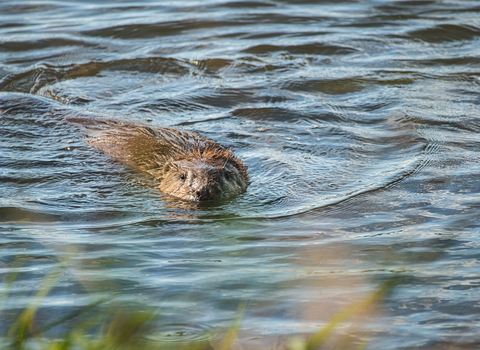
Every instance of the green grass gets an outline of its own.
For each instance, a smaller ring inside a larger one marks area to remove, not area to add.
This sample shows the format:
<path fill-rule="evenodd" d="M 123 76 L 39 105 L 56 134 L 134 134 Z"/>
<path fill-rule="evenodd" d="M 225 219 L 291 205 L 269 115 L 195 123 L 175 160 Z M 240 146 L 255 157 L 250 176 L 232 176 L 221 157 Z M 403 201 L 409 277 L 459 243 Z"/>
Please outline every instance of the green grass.
<path fill-rule="evenodd" d="M 213 332 L 205 341 L 189 342 L 161 342 L 149 341 L 149 335 L 155 334 L 155 327 L 161 317 L 160 313 L 132 307 L 115 301 L 115 295 L 94 301 L 78 310 L 72 312 L 64 317 L 53 320 L 39 327 L 36 321 L 37 313 L 45 298 L 63 275 L 68 266 L 68 262 L 62 262 L 48 272 L 29 305 L 24 308 L 5 334 L 0 334 L 0 346 L 4 344 L 3 348 L 11 350 L 115 350 L 183 349 L 188 350 L 229 350 L 236 340 L 241 343 L 239 336 L 243 315 L 247 304 L 242 303 L 229 329 L 224 332 L 219 340 Z M 338 327 L 351 320 L 366 313 L 381 304 L 398 283 L 398 278 L 383 284 L 367 298 L 353 303 L 338 313 L 317 332 L 309 336 L 290 338 L 282 345 L 281 349 L 296 350 L 306 350 L 323 349 L 327 344 L 330 349 L 333 341 L 335 349 L 364 349 L 368 345 L 367 341 L 355 346 L 354 341 L 337 336 Z M 9 299 L 12 288 L 19 274 L 20 263 L 16 261 L 11 266 L 12 272 L 6 274 L 1 285 L 4 292 L 0 294 L 0 320 L 5 316 L 2 312 Z M 66 331 L 55 339 L 46 334 L 57 326 L 65 326 L 68 321 L 68 327 L 63 327 Z"/>

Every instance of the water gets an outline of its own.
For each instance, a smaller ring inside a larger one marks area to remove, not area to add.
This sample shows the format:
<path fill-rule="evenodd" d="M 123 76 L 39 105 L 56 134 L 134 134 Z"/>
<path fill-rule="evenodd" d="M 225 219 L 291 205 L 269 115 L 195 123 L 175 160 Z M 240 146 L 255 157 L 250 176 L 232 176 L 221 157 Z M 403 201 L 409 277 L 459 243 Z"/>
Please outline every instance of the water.
<path fill-rule="evenodd" d="M 409 276 L 408 281 L 396 289 L 382 309 L 355 327 L 354 338 L 374 349 L 445 348 L 456 345 L 476 349 L 480 341 L 478 315 L 480 277 L 479 267 L 480 136 L 480 0 L 422 1 L 156 1 L 4 1 L 0 2 L 0 91 L 40 95 L 72 109 L 91 112 L 107 117 L 195 131 L 235 150 L 249 167 L 252 182 L 246 193 L 221 204 L 194 205 L 168 198 L 151 186 L 150 178 L 110 159 L 85 144 L 79 132 L 27 110 L 0 118 L 0 272 L 4 274 L 16 256 L 23 264 L 13 295 L 0 319 L 1 329 L 27 304 L 43 277 L 63 257 L 71 257 L 70 268 L 42 305 L 47 315 L 61 315 L 97 297 L 117 290 L 121 299 L 162 311 L 158 337 L 202 338 L 206 331 L 230 326 L 240 302 L 247 302 L 240 341 L 244 347 L 269 348 L 282 337 L 314 332 L 351 303 L 366 296 L 391 276 Z"/>

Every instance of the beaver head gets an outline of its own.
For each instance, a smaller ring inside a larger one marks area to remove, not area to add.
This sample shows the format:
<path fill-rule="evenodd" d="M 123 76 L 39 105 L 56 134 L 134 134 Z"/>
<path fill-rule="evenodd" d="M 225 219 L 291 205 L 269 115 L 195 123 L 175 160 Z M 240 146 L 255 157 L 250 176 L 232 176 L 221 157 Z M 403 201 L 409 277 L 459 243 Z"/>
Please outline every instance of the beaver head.
<path fill-rule="evenodd" d="M 159 188 L 163 192 L 182 199 L 192 201 L 199 201 L 220 199 L 227 198 L 244 191 L 248 184 L 248 174 L 246 170 L 247 167 L 238 158 L 234 157 L 231 151 L 217 148 L 197 150 L 180 155 L 174 160 L 165 165 L 163 172 L 164 175 L 160 183 Z"/>

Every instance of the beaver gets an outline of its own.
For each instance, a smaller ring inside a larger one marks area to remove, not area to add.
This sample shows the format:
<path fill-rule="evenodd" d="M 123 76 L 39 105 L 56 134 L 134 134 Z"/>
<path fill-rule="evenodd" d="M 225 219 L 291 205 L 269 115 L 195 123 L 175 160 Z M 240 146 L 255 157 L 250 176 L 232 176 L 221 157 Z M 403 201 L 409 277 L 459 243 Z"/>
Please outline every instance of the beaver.
<path fill-rule="evenodd" d="M 79 126 L 82 130 L 86 138 L 86 143 L 127 165 L 152 175 L 158 182 L 158 187 L 162 192 L 187 201 L 203 201 L 229 198 L 245 191 L 249 183 L 249 177 L 247 166 L 229 149 L 223 147 L 216 142 L 193 132 L 163 127 L 157 127 L 99 117 L 89 112 L 80 112 L 62 107 L 60 108 L 48 108 L 49 114 L 58 120 Z M 28 106 L 35 106 L 44 113 L 46 109 L 44 103 L 53 103 L 43 98 L 32 97 L 35 101 Z M 5 109 L 4 98 L 0 98 L 0 107 L 3 111 L 16 110 L 12 107 Z"/>
<path fill-rule="evenodd" d="M 192 132 L 162 127 L 155 127 L 107 119 L 103 120 L 80 117 L 66 117 L 66 121 L 71 123 L 80 124 L 84 129 L 88 144 L 121 162 L 151 175 L 160 182 L 158 188 L 165 193 L 189 201 L 200 201 L 227 198 L 245 191 L 249 181 L 247 167 L 232 151 L 221 146 L 216 142 Z"/>

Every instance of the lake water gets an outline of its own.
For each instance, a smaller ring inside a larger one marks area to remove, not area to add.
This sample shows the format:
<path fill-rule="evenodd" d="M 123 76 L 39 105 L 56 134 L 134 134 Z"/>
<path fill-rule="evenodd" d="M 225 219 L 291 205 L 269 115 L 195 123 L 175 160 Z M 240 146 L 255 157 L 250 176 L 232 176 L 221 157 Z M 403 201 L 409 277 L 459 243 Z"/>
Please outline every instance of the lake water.
<path fill-rule="evenodd" d="M 46 273 L 62 259 L 71 259 L 66 273 L 42 304 L 43 318 L 62 315 L 104 295 L 119 291 L 121 300 L 161 311 L 159 331 L 174 337 L 195 339 L 210 330 L 229 327 L 241 302 L 246 303 L 238 346 L 255 349 L 282 348 L 281 338 L 316 332 L 343 309 L 368 296 L 393 276 L 406 277 L 384 304 L 359 324 L 344 325 L 338 330 L 352 338 L 355 345 L 367 341 L 367 349 L 477 349 L 480 341 L 480 1 L 464 0 L 395 1 L 391 0 L 295 1 L 279 0 L 227 1 L 29 1 L 5 0 L 0 3 L 0 91 L 39 95 L 66 107 L 106 117 L 195 131 L 235 150 L 249 167 L 252 182 L 245 193 L 225 203 L 194 205 L 167 197 L 151 186 L 151 179 L 86 145 L 79 132 L 47 118 L 30 106 L 0 117 L 0 275 L 8 272 L 15 258 L 23 263 L 11 296 L 0 318 L 0 330 L 5 330 L 39 287 Z"/>

